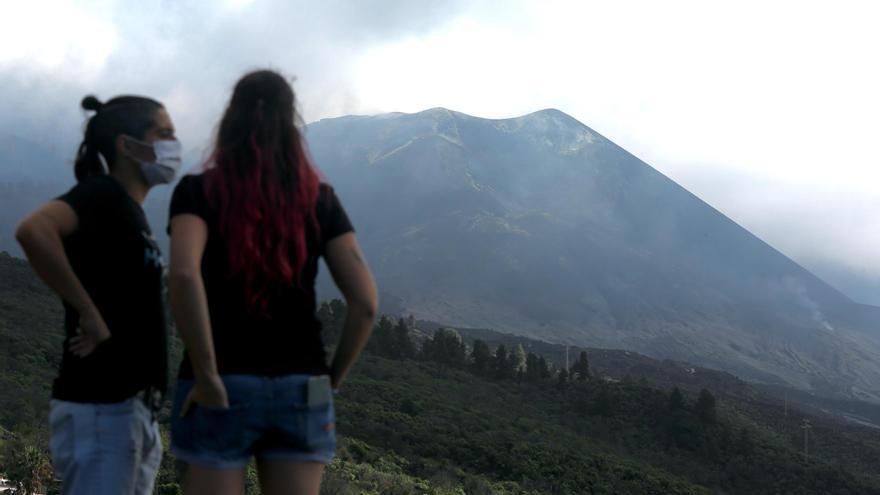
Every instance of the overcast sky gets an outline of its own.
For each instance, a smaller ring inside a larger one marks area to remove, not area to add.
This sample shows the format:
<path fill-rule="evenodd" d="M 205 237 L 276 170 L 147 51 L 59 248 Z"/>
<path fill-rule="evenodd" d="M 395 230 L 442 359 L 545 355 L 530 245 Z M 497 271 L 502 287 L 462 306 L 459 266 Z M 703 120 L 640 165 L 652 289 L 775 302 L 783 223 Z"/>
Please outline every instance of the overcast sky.
<path fill-rule="evenodd" d="M 234 82 L 245 70 L 268 66 L 293 76 L 306 121 L 354 113 L 413 112 L 440 106 L 482 117 L 511 117 L 550 107 L 566 112 L 646 161 L 791 257 L 828 278 L 856 278 L 864 290 L 860 298 L 880 302 L 880 69 L 877 59 L 880 11 L 875 2 L 549 1 L 281 0 L 173 1 L 37 1 L 0 3 L 0 133 L 12 132 L 52 144 L 76 142 L 83 118 L 77 103 L 87 92 L 106 98 L 119 93 L 142 93 L 161 99 L 170 110 L 187 149 L 203 149 Z"/>

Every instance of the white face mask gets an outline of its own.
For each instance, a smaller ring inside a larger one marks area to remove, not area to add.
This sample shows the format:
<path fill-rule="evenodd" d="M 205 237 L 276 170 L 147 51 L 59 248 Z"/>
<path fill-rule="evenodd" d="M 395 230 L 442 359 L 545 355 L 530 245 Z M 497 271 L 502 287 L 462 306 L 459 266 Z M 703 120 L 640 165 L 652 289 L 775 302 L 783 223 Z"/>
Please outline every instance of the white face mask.
<path fill-rule="evenodd" d="M 141 171 L 148 186 L 154 186 L 160 184 L 166 184 L 172 182 L 182 165 L 182 146 L 180 142 L 176 140 L 160 140 L 150 143 L 132 139 L 132 140 L 149 147 L 153 148 L 155 156 L 155 160 L 151 162 L 134 158 L 141 166 Z"/>

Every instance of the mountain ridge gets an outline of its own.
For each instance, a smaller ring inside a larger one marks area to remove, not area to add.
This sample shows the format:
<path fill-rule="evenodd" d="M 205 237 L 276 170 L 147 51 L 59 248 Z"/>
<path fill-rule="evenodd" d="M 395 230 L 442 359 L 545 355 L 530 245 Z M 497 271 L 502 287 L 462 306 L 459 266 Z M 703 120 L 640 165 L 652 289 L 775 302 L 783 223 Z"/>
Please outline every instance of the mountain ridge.
<path fill-rule="evenodd" d="M 880 308 L 857 303 L 716 209 L 599 133 L 557 109 L 546 109 L 513 118 L 483 119 L 440 107 L 425 112 L 323 119 L 305 129 L 314 158 L 342 198 L 377 277 L 386 312 L 405 313 L 455 326 L 488 328 L 563 343 L 625 349 L 733 372 L 746 378 L 772 384 L 784 384 L 835 396 L 874 400 L 879 396 Z M 0 214 L 0 248 L 21 254 L 10 233 L 28 210 L 64 191 L 55 185 L 0 182 L 6 206 Z M 169 187 L 151 194 L 144 208 L 163 246 Z"/>
<path fill-rule="evenodd" d="M 548 109 L 508 119 L 482 119 L 440 108 L 411 114 L 399 113 L 372 118 L 322 120 L 309 126 L 307 134 L 314 157 L 347 206 L 356 225 L 389 309 L 456 326 L 487 327 L 552 341 L 653 352 L 656 357 L 702 359 L 697 364 L 730 370 L 760 381 L 790 383 L 806 389 L 821 388 L 844 394 L 864 391 L 880 372 L 870 361 L 880 354 L 876 321 L 872 310 L 853 311 L 854 301 L 669 178 L 592 129 L 559 110 Z M 875 386 L 868 395 L 880 397 Z"/>

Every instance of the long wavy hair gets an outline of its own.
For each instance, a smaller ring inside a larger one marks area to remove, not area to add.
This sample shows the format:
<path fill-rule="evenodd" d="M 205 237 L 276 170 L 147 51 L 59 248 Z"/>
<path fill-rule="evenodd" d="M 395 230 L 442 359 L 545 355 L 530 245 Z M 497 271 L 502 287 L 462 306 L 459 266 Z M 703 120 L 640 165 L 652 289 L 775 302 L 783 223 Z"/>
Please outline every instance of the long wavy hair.
<path fill-rule="evenodd" d="M 300 131 L 293 90 L 284 77 L 273 71 L 261 70 L 246 75 L 239 80 L 219 126 L 215 147 L 206 165 L 205 178 L 206 195 L 218 214 L 219 232 L 226 246 L 231 275 L 243 277 L 246 302 L 249 308 L 264 314 L 273 295 L 283 288 L 302 287 L 301 278 L 308 256 L 308 228 L 321 235 L 315 213 L 319 192 L 320 178 L 306 151 Z"/>

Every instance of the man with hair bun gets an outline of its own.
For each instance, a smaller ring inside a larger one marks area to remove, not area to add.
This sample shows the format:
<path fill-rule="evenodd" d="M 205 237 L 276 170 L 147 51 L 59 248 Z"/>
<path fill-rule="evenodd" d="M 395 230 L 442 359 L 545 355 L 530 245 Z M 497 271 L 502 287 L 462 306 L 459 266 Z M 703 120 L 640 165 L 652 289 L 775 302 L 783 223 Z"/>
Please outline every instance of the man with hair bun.
<path fill-rule="evenodd" d="M 151 187 L 172 181 L 181 164 L 181 148 L 169 115 L 161 103 L 141 96 L 120 96 L 103 103 L 89 95 L 80 104 L 93 114 L 86 125 L 84 138 L 77 152 L 74 171 L 78 182 L 70 191 L 38 208 L 21 222 L 15 234 L 37 275 L 61 297 L 65 311 L 63 355 L 50 402 L 50 449 L 63 494 L 150 495 L 162 456 L 162 446 L 155 414 L 167 388 L 167 332 L 164 297 L 165 264 L 141 207 Z"/>

